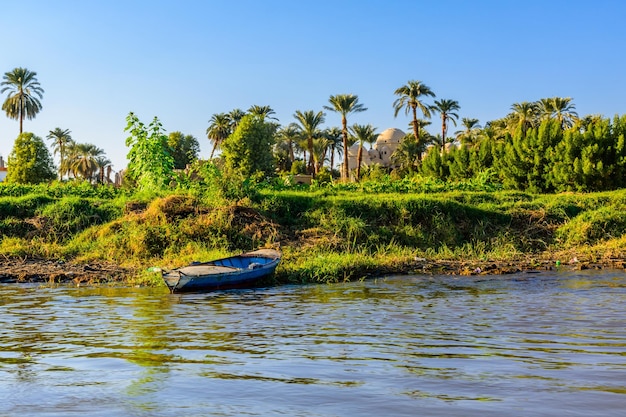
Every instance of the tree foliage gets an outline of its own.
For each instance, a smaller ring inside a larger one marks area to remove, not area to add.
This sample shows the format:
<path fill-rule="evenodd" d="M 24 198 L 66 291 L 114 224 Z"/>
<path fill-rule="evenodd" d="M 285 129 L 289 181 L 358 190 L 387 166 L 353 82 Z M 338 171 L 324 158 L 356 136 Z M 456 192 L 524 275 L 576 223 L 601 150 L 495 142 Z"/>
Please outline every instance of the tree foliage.
<path fill-rule="evenodd" d="M 308 170 L 309 174 L 314 175 L 317 173 L 317 164 L 315 164 L 314 149 L 314 140 L 322 136 L 321 126 L 325 121 L 325 114 L 323 111 L 315 112 L 312 110 L 303 111 L 297 110 L 294 115 L 294 117 L 297 121 L 297 126 L 302 138 L 305 138 L 307 143 L 306 148 L 309 153 Z"/>
<path fill-rule="evenodd" d="M 460 181 L 479 177 L 488 171 L 491 177 L 498 178 L 505 188 L 534 192 L 595 191 L 611 190 L 626 186 L 626 116 L 615 116 L 614 120 L 594 117 L 573 128 L 563 129 L 563 121 L 557 117 L 543 118 L 536 127 L 516 122 L 517 128 L 513 135 L 507 133 L 503 138 L 485 136 L 476 144 L 465 144 L 440 158 L 431 149 L 419 170 L 422 175 L 450 181 Z"/>
<path fill-rule="evenodd" d="M 42 106 L 40 100 L 43 96 L 44 91 L 41 87 L 36 77 L 37 73 L 21 67 L 4 74 L 3 80 L 0 84 L 2 87 L 0 94 L 9 91 L 7 99 L 3 103 L 2 108 L 8 117 L 19 121 L 20 135 L 23 131 L 23 122 L 24 118 L 31 120 L 41 111 Z"/>
<path fill-rule="evenodd" d="M 330 106 L 324 106 L 325 109 L 339 113 L 341 115 L 342 131 L 342 147 L 344 151 L 343 156 L 343 162 L 341 176 L 344 181 L 347 181 L 349 175 L 348 168 L 348 154 L 347 150 L 349 146 L 348 143 L 348 133 L 347 114 L 362 112 L 367 110 L 362 103 L 359 103 L 359 99 L 357 95 L 349 94 L 340 94 L 338 95 L 330 95 L 329 100 Z"/>
<path fill-rule="evenodd" d="M 208 139 L 213 142 L 212 150 L 209 159 L 213 159 L 215 151 L 219 149 L 223 141 L 232 133 L 233 127 L 233 121 L 228 113 L 219 113 L 213 114 L 209 122 L 209 126 L 206 131 Z"/>
<path fill-rule="evenodd" d="M 59 164 L 59 179 L 62 179 L 63 175 L 67 173 L 63 171 L 66 165 L 65 160 L 67 153 L 67 148 L 74 142 L 71 136 L 71 131 L 68 129 L 62 129 L 58 127 L 53 130 L 49 131 L 47 138 L 53 141 L 53 150 L 54 154 L 58 153 L 60 157 Z"/>
<path fill-rule="evenodd" d="M 198 156 L 200 149 L 198 140 L 193 135 L 185 135 L 180 132 L 171 132 L 168 137 L 168 144 L 171 149 L 174 162 L 174 169 L 184 169 L 198 159 Z"/>
<path fill-rule="evenodd" d="M 446 135 L 448 127 L 448 122 L 452 122 L 456 127 L 456 121 L 459 117 L 457 112 L 460 108 L 458 101 L 449 99 L 443 99 L 435 101 L 431 109 L 439 113 L 442 121 L 441 128 L 441 151 L 444 152 L 445 150 L 446 139 Z"/>
<path fill-rule="evenodd" d="M 361 176 L 361 168 L 363 156 L 363 147 L 364 143 L 372 144 L 376 141 L 378 134 L 375 127 L 374 128 L 371 124 L 365 125 L 354 124 L 350 129 L 353 134 L 355 139 L 359 144 L 357 155 L 357 163 L 355 177 L 356 180 L 359 181 Z"/>
<path fill-rule="evenodd" d="M 104 150 L 93 144 L 85 143 L 78 143 L 72 142 L 67 149 L 67 155 L 63 162 L 60 171 L 64 172 L 68 172 L 75 178 L 82 178 L 91 182 L 98 180 L 97 172 L 100 168 L 100 164 L 109 165 L 110 161 L 104 157 Z"/>
<path fill-rule="evenodd" d="M 125 130 L 131 134 L 126 140 L 126 146 L 130 148 L 127 155 L 128 163 L 126 176 L 137 183 L 138 187 L 143 190 L 159 190 L 168 185 L 173 173 L 174 165 L 174 159 L 168 141 L 161 124 L 157 117 L 146 127 L 132 111 L 127 117 L 127 125 Z"/>
<path fill-rule="evenodd" d="M 399 97 L 393 103 L 395 118 L 403 108 L 406 114 L 412 113 L 412 124 L 415 138 L 418 146 L 422 146 L 424 141 L 420 136 L 420 127 L 417 115 L 418 108 L 426 118 L 430 118 L 432 106 L 426 104 L 422 101 L 422 97 L 435 97 L 435 93 L 426 85 L 420 81 L 412 80 L 406 84 L 398 88 L 393 93 Z"/>
<path fill-rule="evenodd" d="M 56 175 L 52 157 L 48 149 L 42 139 L 30 132 L 26 132 L 19 135 L 8 158 L 8 171 L 6 179 L 7 183 L 15 183 L 30 184 L 45 182 L 55 179 Z"/>
<path fill-rule="evenodd" d="M 225 139 L 222 144 L 222 155 L 224 159 L 225 169 L 230 172 L 239 174 L 245 177 L 263 178 L 270 176 L 275 172 L 275 166 L 272 152 L 276 127 L 271 123 L 264 122 L 262 118 L 252 114 L 248 114 L 241 119 L 232 135 Z"/>

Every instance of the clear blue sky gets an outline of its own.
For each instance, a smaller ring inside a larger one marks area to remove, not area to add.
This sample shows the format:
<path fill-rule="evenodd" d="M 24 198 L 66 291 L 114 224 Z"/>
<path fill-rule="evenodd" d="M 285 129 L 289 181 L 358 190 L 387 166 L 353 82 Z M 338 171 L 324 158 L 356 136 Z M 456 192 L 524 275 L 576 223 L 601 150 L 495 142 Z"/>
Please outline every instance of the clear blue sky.
<path fill-rule="evenodd" d="M 600 114 L 607 116 L 626 113 L 626 31 L 623 21 L 626 16 L 626 3 L 620 0 L 572 1 L 554 0 L 457 0 L 254 1 L 212 0 L 141 1 L 125 0 L 30 0 L 26 2 L 4 2 L 0 16 L 0 74 L 21 66 L 36 72 L 44 92 L 42 112 L 32 121 L 25 120 L 24 129 L 44 138 L 55 126 L 71 130 L 74 140 L 102 147 L 118 171 L 126 166 L 125 117 L 132 110 L 146 123 L 157 115 L 168 132 L 178 131 L 198 137 L 203 158 L 209 155 L 211 146 L 205 134 L 211 114 L 257 105 L 271 105 L 282 124 L 292 123 L 294 110 L 321 110 L 332 94 L 355 93 L 369 110 L 350 117 L 349 123 L 370 123 L 381 131 L 392 126 L 408 131 L 408 116 L 393 117 L 394 90 L 412 80 L 422 80 L 441 98 L 457 100 L 461 107 L 460 116 L 478 118 L 481 123 L 505 116 L 513 103 L 555 96 L 572 97 L 579 115 Z M 18 122 L 7 118 L 0 114 L 0 155 L 8 157 L 19 129 Z M 326 126 L 339 126 L 339 115 L 327 111 Z M 430 130 L 436 133 L 436 119 Z"/>

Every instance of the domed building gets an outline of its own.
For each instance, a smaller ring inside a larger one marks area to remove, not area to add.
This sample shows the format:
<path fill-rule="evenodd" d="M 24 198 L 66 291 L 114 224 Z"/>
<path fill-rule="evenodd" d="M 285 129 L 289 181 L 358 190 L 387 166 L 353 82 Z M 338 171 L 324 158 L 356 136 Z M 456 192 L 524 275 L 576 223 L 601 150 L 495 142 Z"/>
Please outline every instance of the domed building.
<path fill-rule="evenodd" d="M 366 166 L 378 164 L 386 168 L 392 167 L 392 155 L 398 147 L 405 135 L 402 130 L 395 128 L 389 128 L 379 134 L 375 143 L 372 148 L 368 150 L 364 146 L 362 157 L 361 165 Z M 357 142 L 348 149 L 348 165 L 350 170 L 356 169 L 359 144 Z"/>
<path fill-rule="evenodd" d="M 379 157 L 382 162 L 381 165 L 389 168 L 392 164 L 391 156 L 395 151 L 406 134 L 402 130 L 395 128 L 390 128 L 380 133 L 373 148 L 378 151 Z"/>

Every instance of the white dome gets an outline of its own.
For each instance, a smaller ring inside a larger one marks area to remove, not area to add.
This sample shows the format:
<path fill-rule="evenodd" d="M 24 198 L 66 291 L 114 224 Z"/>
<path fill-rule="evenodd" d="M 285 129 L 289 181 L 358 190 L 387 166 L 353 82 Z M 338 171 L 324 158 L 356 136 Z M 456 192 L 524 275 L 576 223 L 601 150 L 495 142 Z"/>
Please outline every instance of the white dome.
<path fill-rule="evenodd" d="M 384 131 L 378 135 L 376 142 L 377 145 L 380 145 L 392 143 L 399 144 L 402 139 L 404 138 L 405 134 L 402 130 L 395 128 L 389 128 Z"/>

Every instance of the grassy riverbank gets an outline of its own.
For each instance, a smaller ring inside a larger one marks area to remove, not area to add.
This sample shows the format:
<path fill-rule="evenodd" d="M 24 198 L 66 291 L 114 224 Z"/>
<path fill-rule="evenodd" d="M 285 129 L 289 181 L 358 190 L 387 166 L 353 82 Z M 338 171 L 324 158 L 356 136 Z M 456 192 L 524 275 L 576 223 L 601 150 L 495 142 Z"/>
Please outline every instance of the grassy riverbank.
<path fill-rule="evenodd" d="M 495 191 L 385 192 L 332 189 L 305 190 L 256 188 L 228 194 L 222 189 L 193 189 L 155 196 L 141 195 L 103 187 L 95 188 L 85 184 L 58 185 L 50 186 L 0 186 L 0 254 L 5 260 L 0 276 L 10 274 L 15 260 L 44 259 L 64 266 L 72 263 L 112 265 L 119 267 L 116 273 L 108 272 L 111 279 L 122 279 L 130 283 L 160 283 L 155 274 L 147 271 L 152 266 L 173 267 L 265 246 L 280 246 L 285 257 L 274 278 L 279 283 L 327 282 L 358 279 L 376 274 L 443 270 L 457 273 L 504 272 L 518 268 L 573 263 L 579 265 L 589 263 L 607 264 L 621 261 L 626 251 L 626 191 L 585 194 L 537 195 L 519 192 Z"/>

